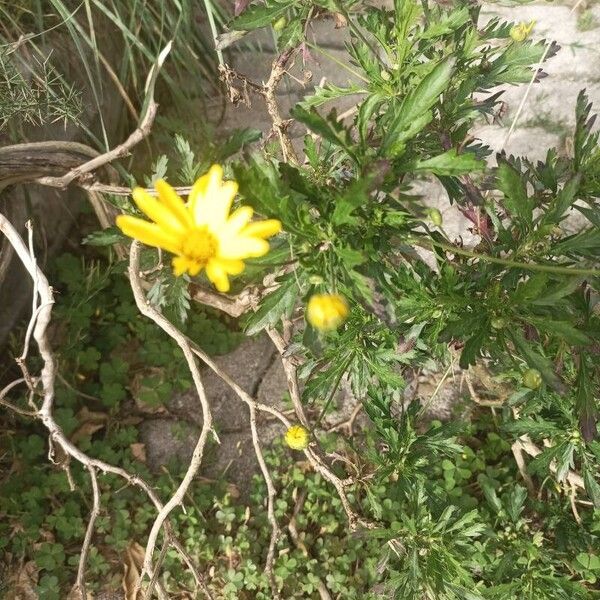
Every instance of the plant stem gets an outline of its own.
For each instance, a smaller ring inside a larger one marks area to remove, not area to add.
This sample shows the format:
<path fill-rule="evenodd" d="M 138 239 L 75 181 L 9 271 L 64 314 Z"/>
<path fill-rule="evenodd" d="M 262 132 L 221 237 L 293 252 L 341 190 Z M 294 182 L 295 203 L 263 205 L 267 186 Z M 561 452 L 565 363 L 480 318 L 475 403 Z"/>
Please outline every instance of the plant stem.
<path fill-rule="evenodd" d="M 432 246 L 441 248 L 449 252 L 488 262 L 504 265 L 508 267 L 519 268 L 527 270 L 569 275 L 592 276 L 600 276 L 600 269 L 594 269 L 562 266 L 556 265 L 548 265 L 533 263 L 525 263 L 513 260 L 482 254 L 456 246 L 452 244 L 431 239 L 420 238 L 411 240 L 410 241 L 424 248 L 431 249 Z"/>
<path fill-rule="evenodd" d="M 346 64 L 341 61 L 332 54 L 317 45 L 306 40 L 306 45 L 328 58 L 334 62 L 339 66 L 345 69 L 364 82 L 369 84 L 370 82 L 366 77 Z"/>
<path fill-rule="evenodd" d="M 204 0 L 205 7 L 207 12 L 209 22 L 213 38 L 213 41 L 220 66 L 224 66 L 224 58 L 221 50 L 217 48 L 217 38 L 218 34 L 214 17 L 213 11 L 212 0 Z"/>

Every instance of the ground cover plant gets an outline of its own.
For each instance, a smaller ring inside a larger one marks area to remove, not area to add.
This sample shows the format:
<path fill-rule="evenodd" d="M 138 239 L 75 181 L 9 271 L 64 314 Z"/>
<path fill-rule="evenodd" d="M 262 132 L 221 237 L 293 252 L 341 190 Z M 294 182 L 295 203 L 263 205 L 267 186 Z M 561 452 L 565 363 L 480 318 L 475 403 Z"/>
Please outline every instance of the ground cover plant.
<path fill-rule="evenodd" d="M 170 84 L 169 60 L 183 51 L 174 38 L 142 58 L 148 73 L 129 82 L 139 96 L 139 123 L 121 145 L 58 176 L 36 177 L 35 182 L 59 189 L 78 185 L 90 198 L 101 223 L 42 272 L 33 246 L 1 215 L 0 226 L 35 285 L 32 316 L 13 337 L 4 376 L 0 545 L 4 554 L 4 593 L 10 598 L 20 586 L 43 598 L 86 598 L 122 588 L 127 598 L 222 598 L 583 599 L 600 597 L 600 448 L 598 422 L 599 353 L 600 155 L 594 110 L 584 89 L 578 96 L 568 152 L 549 148 L 540 162 L 491 150 L 471 135 L 476 123 L 501 117 L 502 90 L 514 84 L 529 88 L 545 77 L 543 63 L 560 49 L 550 40 L 537 40 L 534 24 L 482 19 L 477 3 L 397 0 L 384 9 L 365 2 L 328 0 L 237 2 L 226 32 L 218 37 L 218 71 L 228 99 L 264 101 L 272 123 L 271 131 L 242 130 L 198 142 L 161 128 L 159 98 Z M 221 448 L 199 366 L 213 370 L 231 387 L 247 417 L 258 468 L 249 491 L 201 477 L 203 464 Z M 159 476 L 147 469 L 135 427 L 144 412 L 159 407 L 177 390 L 196 391 L 202 426 L 190 463 L 166 465 Z M 311 25 L 322 21 L 347 28 L 347 86 L 318 85 L 284 116 L 277 91 L 293 63 L 311 60 L 320 50 L 311 37 Z M 286 409 L 260 401 L 230 377 L 213 359 L 255 334 L 269 336 L 280 355 L 288 386 Z M 226 52 L 261 27 L 271 29 L 278 49 L 270 72 L 256 82 L 226 64 Z M 458 239 L 447 233 L 440 208 L 429 201 L 427 184 L 442 186 L 449 204 L 470 221 Z M 443 421 L 431 418 L 428 407 L 449 384 L 458 388 L 457 401 Z M 341 389 L 350 390 L 352 405 L 342 423 L 328 425 Z M 125 154 L 140 152 L 143 138 L 149 139 L 153 165 L 123 162 Z M 269 418 L 281 426 L 276 440 L 262 440 L 259 426 Z M 409 393 L 424 373 L 433 381 L 428 395 Z M 105 181 L 102 166 L 119 166 L 119 184 Z M 354 107 L 340 116 L 331 103 L 353 97 Z"/>

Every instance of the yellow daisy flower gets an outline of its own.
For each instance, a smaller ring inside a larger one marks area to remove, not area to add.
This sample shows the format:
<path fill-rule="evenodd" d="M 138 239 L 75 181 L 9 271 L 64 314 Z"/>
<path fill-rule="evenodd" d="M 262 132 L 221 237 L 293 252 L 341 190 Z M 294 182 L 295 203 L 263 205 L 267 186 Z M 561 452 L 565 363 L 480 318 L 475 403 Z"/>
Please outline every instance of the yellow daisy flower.
<path fill-rule="evenodd" d="M 156 181 L 155 186 L 159 198 L 155 198 L 142 188 L 135 188 L 131 194 L 138 207 L 152 222 L 126 215 L 117 216 L 116 223 L 123 233 L 148 245 L 166 250 L 175 255 L 172 262 L 175 275 L 179 276 L 185 273 L 195 277 L 204 268 L 208 278 L 221 293 L 230 290 L 229 276 L 241 274 L 245 266 L 243 259 L 264 256 L 269 250 L 269 243 L 265 240 L 281 231 L 281 222 L 274 219 L 250 222 L 254 212 L 249 206 L 241 206 L 230 215 L 231 206 L 239 187 L 235 181 L 223 181 L 223 171 L 221 165 L 213 165 L 207 173 L 194 183 L 186 204 L 170 185 L 163 180 Z"/>
<path fill-rule="evenodd" d="M 326 331 L 337 329 L 345 320 L 349 313 L 348 305 L 344 297 L 337 294 L 314 294 L 309 300 L 306 313 L 308 322 L 315 328 L 319 330 Z"/>
<path fill-rule="evenodd" d="M 303 450 L 307 448 L 309 443 L 309 433 L 307 429 L 300 425 L 295 425 L 288 428 L 285 434 L 285 441 L 289 447 L 295 450 Z"/>

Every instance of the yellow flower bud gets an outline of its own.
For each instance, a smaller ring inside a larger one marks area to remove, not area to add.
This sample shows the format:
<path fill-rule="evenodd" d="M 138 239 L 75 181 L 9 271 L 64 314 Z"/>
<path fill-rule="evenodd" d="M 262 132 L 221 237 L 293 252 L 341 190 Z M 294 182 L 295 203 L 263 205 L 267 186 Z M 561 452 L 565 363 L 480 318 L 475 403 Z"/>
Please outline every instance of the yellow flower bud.
<path fill-rule="evenodd" d="M 335 294 L 315 294 L 309 300 L 307 307 L 307 320 L 314 328 L 323 331 L 329 331 L 337 329 L 345 320 L 350 312 L 346 301 L 342 296 Z"/>
<path fill-rule="evenodd" d="M 279 32 L 283 30 L 287 24 L 287 19 L 283 16 L 273 22 L 272 26 L 274 30 L 274 31 Z"/>
<path fill-rule="evenodd" d="M 529 23 L 521 22 L 511 28 L 510 32 L 510 36 L 514 41 L 518 42 L 522 42 L 526 40 L 529 36 L 532 31 L 536 21 L 532 21 Z"/>
<path fill-rule="evenodd" d="M 308 447 L 309 439 L 309 433 L 307 429 L 299 425 L 295 425 L 288 428 L 285 434 L 285 441 L 289 447 L 295 450 L 303 450 Z"/>

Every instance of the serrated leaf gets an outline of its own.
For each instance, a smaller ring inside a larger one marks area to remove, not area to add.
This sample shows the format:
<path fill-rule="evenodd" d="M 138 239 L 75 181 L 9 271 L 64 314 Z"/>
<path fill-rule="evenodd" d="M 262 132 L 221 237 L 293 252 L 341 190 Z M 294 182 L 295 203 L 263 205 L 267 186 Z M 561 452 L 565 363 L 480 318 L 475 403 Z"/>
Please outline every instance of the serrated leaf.
<path fill-rule="evenodd" d="M 580 361 L 577 379 L 576 408 L 578 413 L 580 430 L 583 437 L 587 442 L 591 442 L 596 436 L 597 430 L 596 426 L 597 422 L 597 411 L 593 388 L 593 384 L 588 373 L 587 361 L 585 356 L 580 356 Z"/>
<path fill-rule="evenodd" d="M 502 508 L 502 504 L 497 494 L 493 481 L 485 475 L 481 474 L 478 478 L 478 482 L 482 490 L 487 501 L 492 508 L 497 514 Z"/>
<path fill-rule="evenodd" d="M 221 161 L 232 156 L 242 149 L 245 146 L 259 140 L 262 136 L 262 132 L 258 129 L 246 128 L 235 130 L 226 141 L 224 145 L 220 147 L 217 153 L 216 160 Z"/>
<path fill-rule="evenodd" d="M 594 505 L 596 509 L 600 509 L 600 486 L 591 472 L 589 468 L 585 468 L 583 472 L 583 477 L 585 488 L 587 493 Z"/>
<path fill-rule="evenodd" d="M 308 110 L 297 104 L 291 111 L 291 116 L 308 127 L 312 131 L 337 146 L 343 148 L 350 157 L 356 162 L 359 162 L 353 148 L 354 144 L 350 134 L 343 124 L 339 122 L 335 111 L 331 111 L 325 119 L 312 107 Z"/>
<path fill-rule="evenodd" d="M 530 224 L 532 220 L 533 211 L 533 207 L 528 197 L 525 179 L 523 175 L 505 161 L 501 160 L 498 166 L 496 175 L 498 188 L 504 195 L 504 205 L 511 216 L 515 216 Z"/>
<path fill-rule="evenodd" d="M 417 161 L 411 164 L 410 168 L 415 171 L 420 172 L 427 172 L 444 176 L 455 176 L 474 172 L 481 171 L 485 168 L 485 162 L 479 159 L 471 152 L 464 152 L 460 154 L 453 148 L 437 156 L 424 160 Z"/>
<path fill-rule="evenodd" d="M 539 330 L 547 333 L 553 335 L 553 334 L 563 338 L 568 343 L 577 346 L 584 346 L 590 344 L 591 342 L 590 338 L 567 321 L 529 317 L 528 320 L 536 326 Z"/>
<path fill-rule="evenodd" d="M 446 58 L 436 65 L 432 70 L 410 94 L 405 99 L 393 115 L 392 119 L 387 128 L 387 133 L 383 141 L 382 150 L 386 155 L 393 155 L 402 150 L 405 142 L 421 130 L 432 118 L 431 109 L 448 86 L 454 70 L 455 58 Z"/>
<path fill-rule="evenodd" d="M 483 344 L 488 336 L 488 328 L 481 321 L 476 328 L 475 333 L 466 341 L 461 354 L 459 364 L 462 369 L 468 369 L 470 365 L 474 365 L 480 356 Z"/>
<path fill-rule="evenodd" d="M 90 233 L 83 239 L 82 243 L 87 245 L 96 246 L 109 246 L 127 239 L 117 227 L 109 227 L 103 230 Z"/>
<path fill-rule="evenodd" d="M 328 82 L 327 84 L 321 87 L 315 87 L 313 95 L 307 97 L 298 104 L 308 110 L 312 107 L 316 107 L 333 100 L 344 97 L 368 93 L 368 90 L 353 84 L 346 87 L 340 87 Z"/>
<path fill-rule="evenodd" d="M 356 120 L 356 124 L 361 140 L 365 140 L 367 136 L 368 127 L 373 125 L 373 117 L 381 105 L 386 99 L 386 95 L 379 93 L 373 93 L 360 104 Z"/>
<path fill-rule="evenodd" d="M 563 215 L 572 205 L 577 199 L 577 194 L 581 185 L 582 178 L 581 174 L 576 174 L 568 180 L 560 191 L 558 192 L 554 201 L 542 219 L 542 223 L 556 223 L 560 222 Z"/>
<path fill-rule="evenodd" d="M 255 29 L 269 25 L 283 15 L 287 9 L 294 5 L 294 1 L 290 0 L 283 3 L 279 3 L 272 5 L 253 5 L 249 7 L 232 21 L 230 25 L 230 29 L 235 30 L 250 30 Z"/>
<path fill-rule="evenodd" d="M 519 330 L 515 329 L 508 333 L 517 348 L 526 360 L 530 367 L 537 369 L 540 373 L 545 382 L 557 391 L 562 391 L 564 386 L 554 372 L 554 368 L 552 362 L 547 358 L 535 350 L 523 336 Z"/>
<path fill-rule="evenodd" d="M 552 249 L 553 254 L 558 255 L 572 252 L 579 255 L 590 256 L 600 256 L 600 229 L 596 228 L 591 228 L 566 238 L 555 245 Z"/>
<path fill-rule="evenodd" d="M 470 20 L 470 16 L 468 8 L 464 7 L 447 14 L 444 14 L 443 17 L 426 28 L 420 36 L 421 39 L 431 39 L 452 33 Z"/>
<path fill-rule="evenodd" d="M 263 299 L 257 311 L 250 315 L 245 324 L 245 331 L 247 335 L 254 335 L 266 327 L 274 325 L 284 316 L 289 316 L 293 309 L 298 292 L 297 283 L 293 275 L 286 280 L 273 292 Z"/>

